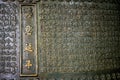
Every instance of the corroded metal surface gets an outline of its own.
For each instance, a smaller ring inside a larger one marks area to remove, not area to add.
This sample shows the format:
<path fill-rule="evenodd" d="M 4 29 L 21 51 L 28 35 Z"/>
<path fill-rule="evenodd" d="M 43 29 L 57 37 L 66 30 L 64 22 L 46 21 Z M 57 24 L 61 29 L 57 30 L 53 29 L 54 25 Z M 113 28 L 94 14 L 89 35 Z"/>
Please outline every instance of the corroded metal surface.
<path fill-rule="evenodd" d="M 100 75 L 94 74 L 96 75 L 89 75 L 94 79 L 98 80 L 108 78 L 110 77 L 100 77 L 101 75 L 105 76 L 107 75 L 103 72 L 108 71 L 112 71 L 110 72 L 106 72 L 109 75 L 118 73 L 119 75 L 119 71 L 115 72 L 117 73 L 112 72 L 115 68 L 116 70 L 120 68 L 120 49 L 119 51 L 120 44 L 119 46 L 120 38 L 119 40 L 120 33 L 119 35 L 120 27 L 119 29 L 120 23 L 120 15 L 119 17 L 120 12 L 118 9 L 119 6 L 115 4 L 110 4 L 106 2 L 102 3 L 100 2 L 96 3 L 87 1 L 85 2 L 79 1 L 81 2 L 76 2 L 72 1 L 68 2 L 64 1 L 63 2 L 55 1 L 41 1 L 40 3 L 39 1 L 38 12 L 39 17 L 38 19 L 39 23 L 38 24 L 39 31 L 38 36 L 39 41 L 38 43 L 39 47 L 38 50 L 41 49 L 41 52 L 39 52 L 40 56 L 39 55 L 40 60 L 39 64 L 40 64 L 39 68 L 40 72 L 39 71 L 40 74 L 44 73 L 48 74 L 48 75 L 43 77 L 48 77 L 49 74 L 53 76 L 50 78 L 55 78 L 56 75 L 51 73 L 61 74 L 70 73 L 72 74 L 77 73 L 82 73 L 75 77 L 77 78 L 78 80 L 80 76 L 80 80 L 85 78 L 85 80 L 90 79 L 88 75 L 93 73 L 93 74 L 98 72 L 99 74 Z M 64 79 L 69 78 L 68 80 L 73 78 L 74 80 L 75 75 L 71 77 L 67 75 L 68 76 L 63 76 Z M 82 72 L 86 72 L 83 75 Z"/>
<path fill-rule="evenodd" d="M 19 35 L 18 31 L 19 33 L 18 16 L 18 7 L 16 3 L 4 3 L 0 2 L 0 80 L 7 78 L 10 79 L 14 79 L 20 75 L 18 75 L 19 67 L 19 53 L 18 55 L 19 49 L 19 41 L 18 39 Z"/>
<path fill-rule="evenodd" d="M 0 80 L 120 80 L 120 51 L 119 49 L 120 45 L 120 13 L 119 6 L 120 0 L 0 0 Z M 37 63 L 37 57 L 39 63 Z M 20 58 L 20 63 L 18 62 Z"/>

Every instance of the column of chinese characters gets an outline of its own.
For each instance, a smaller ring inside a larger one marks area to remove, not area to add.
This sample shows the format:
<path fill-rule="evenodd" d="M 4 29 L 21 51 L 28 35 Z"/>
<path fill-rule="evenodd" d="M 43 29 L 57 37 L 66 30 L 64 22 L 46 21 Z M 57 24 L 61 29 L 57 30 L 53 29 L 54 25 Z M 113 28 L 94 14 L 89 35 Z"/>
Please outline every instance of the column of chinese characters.
<path fill-rule="evenodd" d="M 26 37 L 32 38 L 32 31 L 33 33 L 32 29 L 33 29 L 31 25 L 29 24 L 31 24 L 31 20 L 33 16 L 33 11 L 32 7 L 26 7 L 23 9 L 24 13 L 24 18 L 26 19 L 26 23 L 29 23 L 25 26 L 24 31 L 25 37 L 28 38 Z M 29 53 L 33 53 L 34 52 L 33 47 L 31 42 L 27 42 L 26 44 L 25 42 L 25 46 L 24 51 L 28 53 L 29 56 Z M 30 59 L 26 60 L 25 68 L 26 66 L 29 71 L 30 67 L 32 67 L 32 64 Z"/>

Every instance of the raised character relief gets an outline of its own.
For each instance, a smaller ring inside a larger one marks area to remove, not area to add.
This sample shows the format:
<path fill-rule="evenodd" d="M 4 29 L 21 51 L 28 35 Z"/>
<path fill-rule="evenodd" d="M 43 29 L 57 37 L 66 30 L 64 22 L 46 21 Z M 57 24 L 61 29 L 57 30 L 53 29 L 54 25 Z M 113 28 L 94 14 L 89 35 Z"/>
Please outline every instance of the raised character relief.
<path fill-rule="evenodd" d="M 29 35 L 28 36 L 32 35 L 32 27 L 28 25 L 25 27 L 25 35 Z"/>
<path fill-rule="evenodd" d="M 33 11 L 32 7 L 29 7 L 27 6 L 23 8 L 23 13 L 25 17 L 25 18 L 30 19 L 33 15 Z"/>
<path fill-rule="evenodd" d="M 25 66 L 28 68 L 26 69 L 30 69 L 30 67 L 32 67 L 31 61 L 29 60 L 28 61 L 27 59 L 26 64 Z"/>
<path fill-rule="evenodd" d="M 27 43 L 25 49 L 25 51 L 27 51 L 31 53 L 34 51 L 32 47 L 32 43 Z"/>

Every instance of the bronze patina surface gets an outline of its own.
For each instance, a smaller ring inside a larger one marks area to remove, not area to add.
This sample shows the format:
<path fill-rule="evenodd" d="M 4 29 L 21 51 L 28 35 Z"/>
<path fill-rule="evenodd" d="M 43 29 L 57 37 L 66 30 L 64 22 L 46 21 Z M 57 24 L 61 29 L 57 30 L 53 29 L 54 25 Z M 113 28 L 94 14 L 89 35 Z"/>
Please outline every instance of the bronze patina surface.
<path fill-rule="evenodd" d="M 0 0 L 0 80 L 119 80 L 120 78 L 120 38 L 120 1 L 118 0 Z"/>

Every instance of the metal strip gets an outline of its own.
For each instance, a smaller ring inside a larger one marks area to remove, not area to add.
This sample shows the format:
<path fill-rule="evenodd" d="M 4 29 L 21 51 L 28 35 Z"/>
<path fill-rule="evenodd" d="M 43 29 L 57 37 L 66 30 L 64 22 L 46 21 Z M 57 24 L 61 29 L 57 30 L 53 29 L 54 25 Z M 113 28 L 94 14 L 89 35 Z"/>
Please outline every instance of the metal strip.
<path fill-rule="evenodd" d="M 37 59 L 37 32 L 36 17 L 36 6 L 32 4 L 33 5 L 21 5 L 21 52 L 20 67 L 21 70 L 20 71 L 20 76 L 37 76 L 38 67 L 37 62 L 38 64 Z"/>

